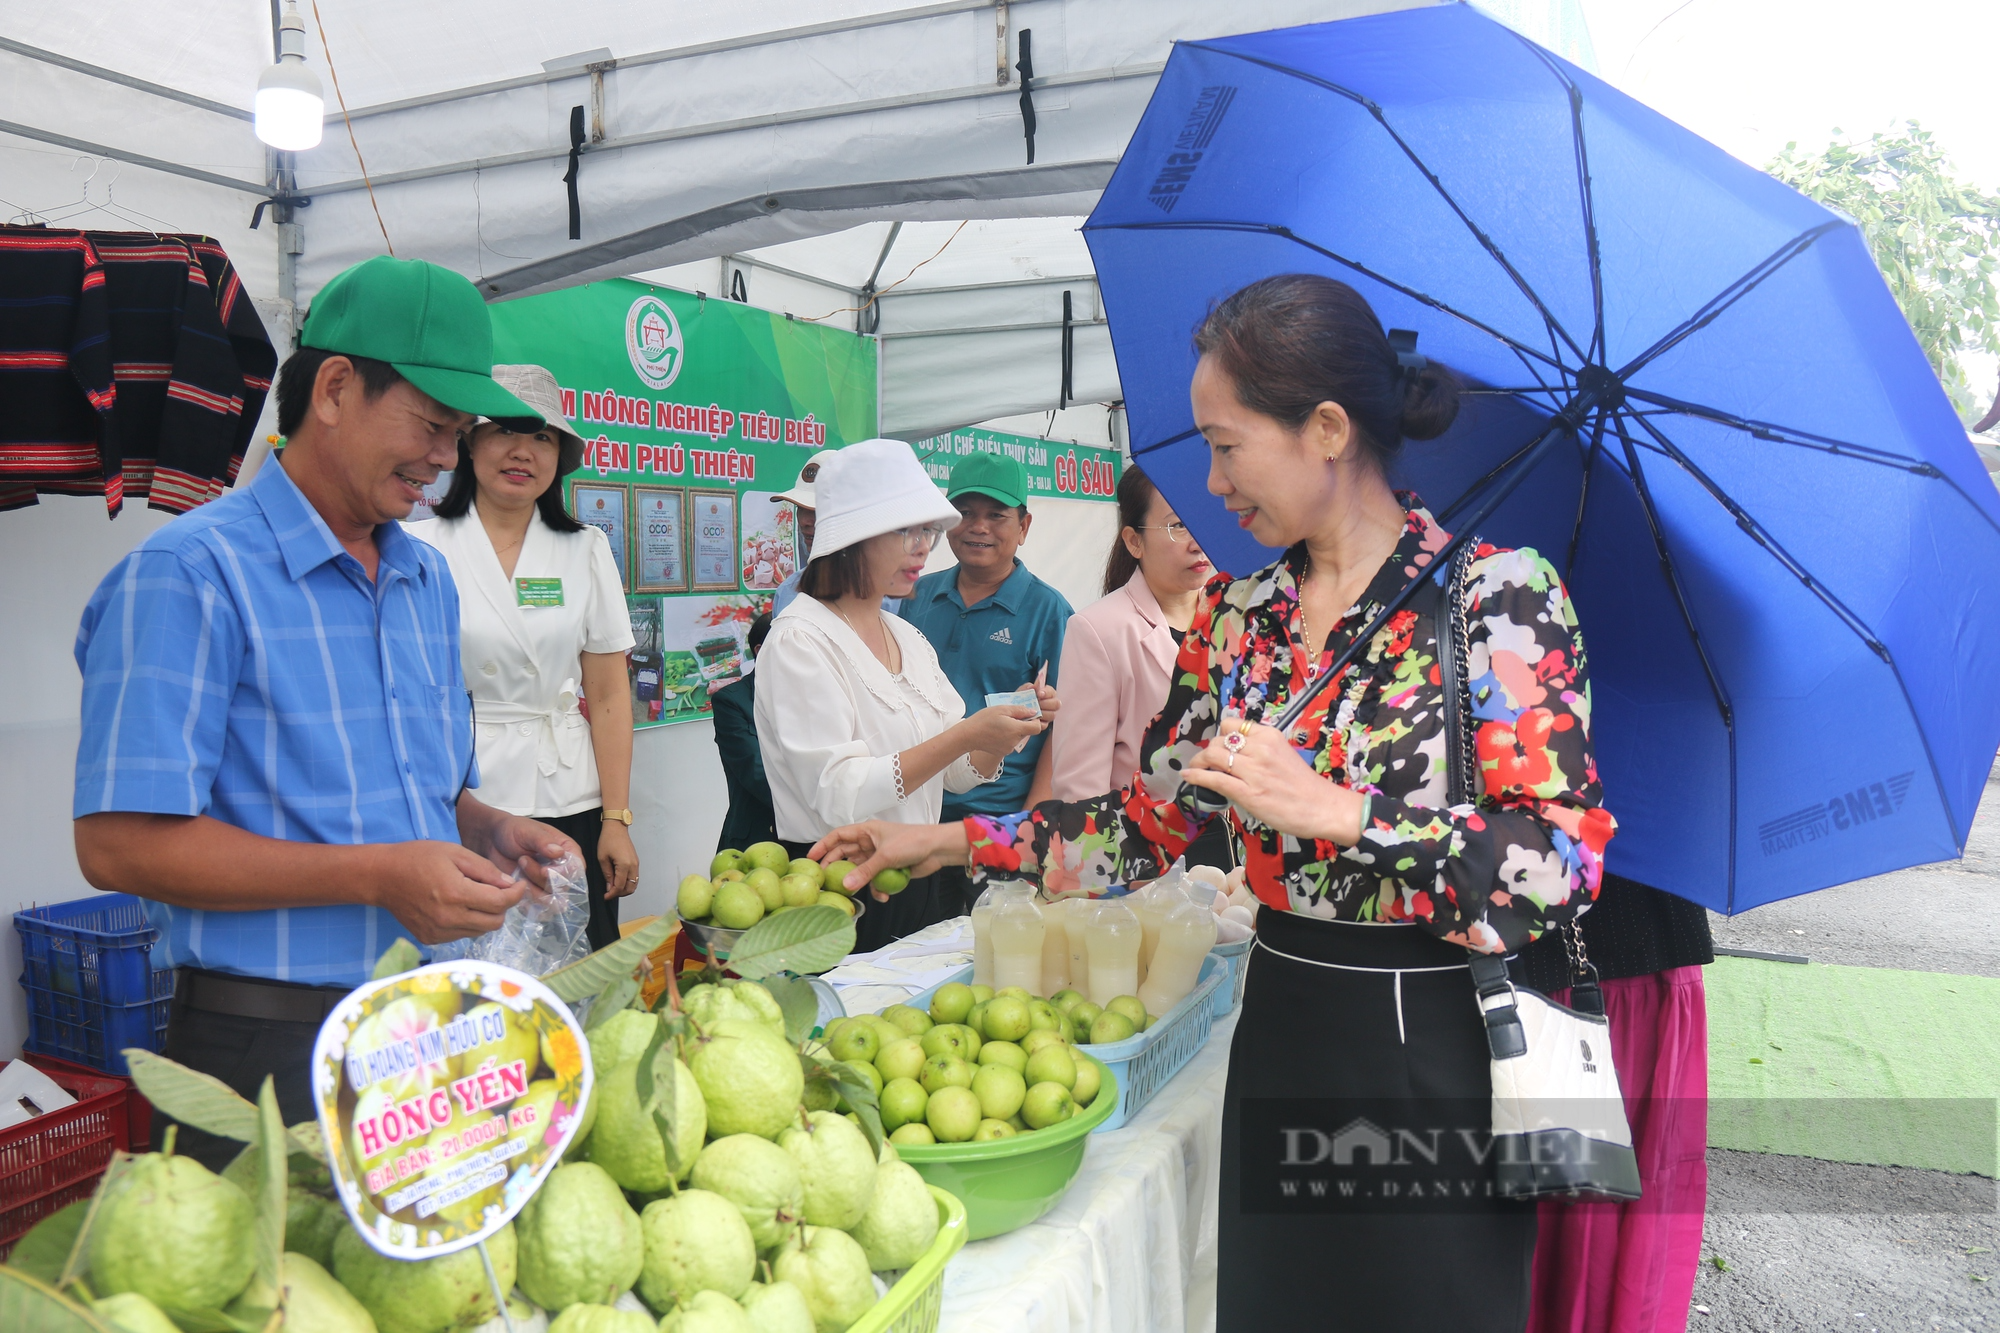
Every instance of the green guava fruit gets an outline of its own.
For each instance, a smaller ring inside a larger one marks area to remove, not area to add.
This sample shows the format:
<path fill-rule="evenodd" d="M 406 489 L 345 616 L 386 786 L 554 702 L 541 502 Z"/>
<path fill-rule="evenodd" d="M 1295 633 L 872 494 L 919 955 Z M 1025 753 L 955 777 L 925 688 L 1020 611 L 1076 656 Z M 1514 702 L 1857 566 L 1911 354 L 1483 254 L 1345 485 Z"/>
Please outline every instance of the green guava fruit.
<path fill-rule="evenodd" d="M 657 1311 L 691 1300 L 698 1291 L 717 1291 L 733 1300 L 746 1290 L 755 1271 L 756 1249 L 750 1229 L 736 1205 L 721 1195 L 689 1187 L 672 1197 L 649 1203 L 640 1216 L 646 1254 L 637 1290 L 644 1301 Z"/>
<path fill-rule="evenodd" d="M 92 1309 L 103 1321 L 124 1333 L 181 1333 L 176 1325 L 147 1298 L 133 1291 L 114 1295 L 92 1302 Z"/>
<path fill-rule="evenodd" d="M 372 1316 L 379 1333 L 444 1333 L 473 1328 L 499 1313 L 478 1248 L 474 1246 L 432 1259 L 396 1260 L 379 1253 L 352 1227 L 343 1230 L 334 1242 L 334 1276 Z M 501 1290 L 511 1290 L 517 1274 L 517 1242 L 511 1222 L 486 1239 L 486 1248 Z"/>
<path fill-rule="evenodd" d="M 743 1309 L 736 1302 L 713 1291 L 703 1291 L 662 1320 L 659 1327 L 662 1333 L 754 1333 L 753 1327 Z"/>
<path fill-rule="evenodd" d="M 783 1011 L 774 996 L 763 986 L 753 981 L 737 979 L 728 979 L 722 984 L 751 1013 L 752 1017 L 766 1025 L 782 1042 L 786 1036 Z"/>
<path fill-rule="evenodd" d="M 598 1165 L 586 1162 L 557 1167 L 523 1208 L 514 1223 L 518 1241 L 518 1284 L 523 1294 L 543 1308 L 558 1311 L 579 1303 L 608 1304 L 636 1284 L 645 1255 L 638 1217 L 611 1176 Z"/>
<path fill-rule="evenodd" d="M 656 1333 L 656 1321 L 644 1313 L 595 1304 L 580 1303 L 571 1305 L 554 1318 L 549 1325 L 548 1333 Z"/>
<path fill-rule="evenodd" d="M 790 1283 L 781 1281 L 768 1284 L 754 1282 L 742 1298 L 741 1304 L 755 1333 L 815 1333 L 815 1324 L 811 1309 L 801 1292 Z"/>
<path fill-rule="evenodd" d="M 655 1193 L 667 1188 L 669 1174 L 664 1147 L 655 1118 L 646 1113 L 637 1089 L 637 1057 L 613 1069 L 596 1083 L 592 1097 L 600 1108 L 583 1156 L 601 1167 L 623 1188 L 641 1193 Z M 685 1179 L 703 1143 L 709 1122 L 705 1099 L 696 1077 L 686 1063 L 675 1060 L 675 1123 L 678 1157 L 675 1179 Z"/>
<path fill-rule="evenodd" d="M 871 1268 L 876 1271 L 909 1268 L 930 1246 L 940 1228 L 936 1202 L 916 1169 L 902 1162 L 885 1160 L 878 1166 L 873 1194 L 867 1212 L 849 1233 L 864 1250 Z"/>
<path fill-rule="evenodd" d="M 255 1262 L 251 1239 L 253 1207 L 244 1191 L 190 1158 L 148 1154 L 137 1158 L 100 1201 L 89 1237 L 88 1256 L 93 1290 L 106 1296 L 135 1291 L 165 1311 L 222 1309 L 249 1283 Z"/>
<path fill-rule="evenodd" d="M 332 1265 L 332 1245 L 338 1233 L 349 1225 L 345 1212 L 337 1202 L 294 1185 L 290 1187 L 284 1237 L 287 1250 L 309 1257 L 323 1268 Z"/>
<path fill-rule="evenodd" d="M 786 1240 L 801 1218 L 804 1198 L 800 1167 L 792 1155 L 767 1140 L 746 1134 L 733 1134 L 716 1140 L 702 1150 L 690 1178 L 693 1186 L 725 1197 L 738 1207 L 759 1250 L 769 1250 Z"/>
<path fill-rule="evenodd" d="M 792 1119 L 803 1095 L 804 1077 L 797 1053 L 760 1024 L 724 1019 L 709 1028 L 705 1036 L 688 1040 L 689 1063 L 707 1109 L 709 1131 L 718 1136 L 745 1133 L 771 1139 Z"/>
<path fill-rule="evenodd" d="M 861 1246 L 844 1232 L 831 1227 L 803 1227 L 780 1251 L 772 1265 L 774 1276 L 799 1288 L 812 1311 L 817 1333 L 842 1333 L 873 1306 L 877 1297 L 867 1257 Z"/>
<path fill-rule="evenodd" d="M 789 872 L 792 858 L 781 844 L 767 841 L 754 844 L 744 850 L 744 864 L 746 868 L 765 869 L 781 874 Z"/>
<path fill-rule="evenodd" d="M 781 1133 L 776 1143 L 797 1162 L 804 1190 L 802 1219 L 808 1224 L 848 1230 L 865 1215 L 875 1186 L 876 1158 L 863 1132 L 839 1114 L 823 1110 L 808 1113 L 806 1126 L 794 1125 Z"/>
<path fill-rule="evenodd" d="M 601 1081 L 616 1066 L 633 1062 L 641 1057 L 660 1021 L 657 1015 L 625 1008 L 586 1034 L 594 1078 Z"/>
<path fill-rule="evenodd" d="M 681 997 L 682 1010 L 700 1029 L 705 1030 L 716 1021 L 726 1018 L 755 1021 L 758 1015 L 729 988 L 717 984 L 703 983 L 683 991 Z"/>
<path fill-rule="evenodd" d="M 284 1333 L 377 1333 L 377 1325 L 367 1309 L 320 1264 L 305 1254 L 287 1251 L 281 1259 L 281 1283 L 284 1294 Z"/>

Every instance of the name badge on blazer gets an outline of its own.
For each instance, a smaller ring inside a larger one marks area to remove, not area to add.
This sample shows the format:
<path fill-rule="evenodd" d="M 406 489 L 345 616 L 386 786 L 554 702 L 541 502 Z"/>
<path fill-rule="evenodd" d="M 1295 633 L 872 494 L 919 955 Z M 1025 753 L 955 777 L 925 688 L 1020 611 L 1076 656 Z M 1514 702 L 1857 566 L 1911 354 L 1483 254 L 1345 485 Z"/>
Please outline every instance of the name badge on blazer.
<path fill-rule="evenodd" d="M 518 605 L 524 607 L 559 607 L 564 605 L 563 580 L 557 578 L 518 578 L 514 579 Z"/>

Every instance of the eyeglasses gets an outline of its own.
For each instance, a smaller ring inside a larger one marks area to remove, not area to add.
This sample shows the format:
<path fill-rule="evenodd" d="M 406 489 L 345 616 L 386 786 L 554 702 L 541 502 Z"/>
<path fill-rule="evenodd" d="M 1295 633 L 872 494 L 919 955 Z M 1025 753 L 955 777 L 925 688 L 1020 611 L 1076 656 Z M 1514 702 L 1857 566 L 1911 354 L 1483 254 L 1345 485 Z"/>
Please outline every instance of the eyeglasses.
<path fill-rule="evenodd" d="M 1142 532 L 1149 531 L 1162 531 L 1166 533 L 1170 542 L 1176 544 L 1186 541 L 1190 534 L 1185 524 L 1177 522 L 1169 525 L 1141 525 L 1134 529 Z"/>
<path fill-rule="evenodd" d="M 931 550 L 943 536 L 946 530 L 941 524 L 931 524 L 897 529 L 893 533 L 901 538 L 906 552 L 914 553 Z"/>

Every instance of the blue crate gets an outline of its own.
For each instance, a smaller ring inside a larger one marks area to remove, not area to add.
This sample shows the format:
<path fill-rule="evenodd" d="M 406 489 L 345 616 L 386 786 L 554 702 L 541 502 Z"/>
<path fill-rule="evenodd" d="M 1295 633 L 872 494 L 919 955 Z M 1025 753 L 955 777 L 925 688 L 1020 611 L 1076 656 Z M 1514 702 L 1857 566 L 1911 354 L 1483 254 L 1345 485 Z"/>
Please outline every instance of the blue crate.
<path fill-rule="evenodd" d="M 143 901 L 129 895 L 104 894 L 15 913 L 15 925 L 22 944 L 24 970 L 20 980 L 28 1001 L 29 1033 L 25 1049 L 122 1075 L 127 1072 L 122 1050 L 131 1047 L 159 1050 L 171 1012 L 175 973 L 151 968 L 151 951 L 158 933 L 147 921 Z"/>
<path fill-rule="evenodd" d="M 55 994 L 111 1005 L 147 1003 L 155 998 L 150 953 L 159 933 L 148 922 L 143 900 L 127 894 L 100 894 L 85 898 L 17 912 L 13 920 L 21 941 L 26 985 Z"/>

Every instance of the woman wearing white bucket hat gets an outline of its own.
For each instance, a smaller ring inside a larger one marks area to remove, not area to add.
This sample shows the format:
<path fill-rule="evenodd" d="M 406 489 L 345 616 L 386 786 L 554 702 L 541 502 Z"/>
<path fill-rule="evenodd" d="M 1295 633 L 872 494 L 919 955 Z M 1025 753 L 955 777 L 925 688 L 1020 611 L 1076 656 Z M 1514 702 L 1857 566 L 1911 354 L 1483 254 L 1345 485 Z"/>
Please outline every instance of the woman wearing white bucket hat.
<path fill-rule="evenodd" d="M 877 438 L 848 446 L 824 461 L 815 481 L 816 530 L 799 597 L 777 616 L 758 659 L 757 725 L 780 838 L 797 856 L 834 827 L 870 817 L 919 825 L 937 821 L 944 791 L 963 792 L 997 776 L 1005 755 L 1044 727 L 1058 705 L 1053 689 L 1039 689 L 1041 718 L 1025 707 L 987 707 L 969 717 L 929 643 L 913 625 L 881 612 L 881 598 L 908 595 L 935 544 L 960 517 L 905 442 Z M 933 884 L 927 876 L 875 907 L 861 920 L 856 950 L 871 950 L 935 921 Z"/>
<path fill-rule="evenodd" d="M 633 892 L 638 880 L 638 858 L 628 830 L 632 719 L 625 653 L 634 643 L 620 578 L 604 533 L 577 521 L 563 506 L 561 478 L 580 464 L 584 442 L 563 423 L 558 385 L 550 371 L 538 365 L 495 365 L 492 377 L 544 417 L 544 422 L 480 420 L 461 444 L 448 493 L 434 506 L 435 520 L 408 525 L 408 531 L 443 552 L 461 596 L 461 652 L 466 680 L 473 694 L 481 799 L 511 813 L 534 816 L 573 837 L 584 855 L 590 900 L 589 941 L 596 949 L 619 939 L 617 898 Z M 579 699 L 590 702 L 586 720 Z"/>

